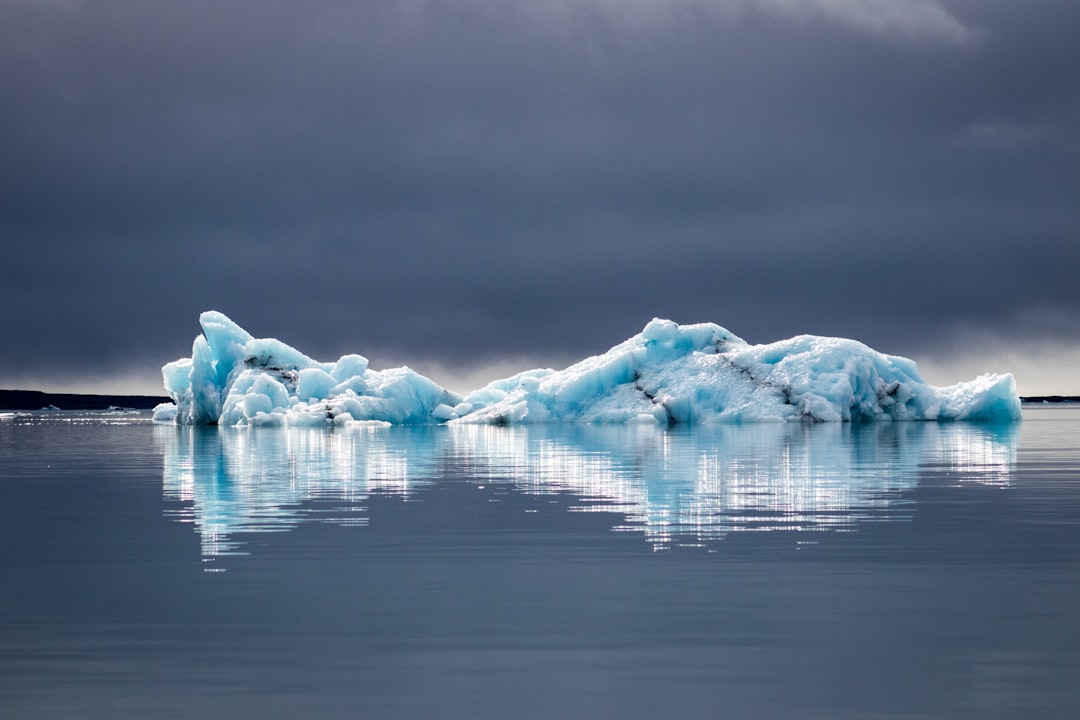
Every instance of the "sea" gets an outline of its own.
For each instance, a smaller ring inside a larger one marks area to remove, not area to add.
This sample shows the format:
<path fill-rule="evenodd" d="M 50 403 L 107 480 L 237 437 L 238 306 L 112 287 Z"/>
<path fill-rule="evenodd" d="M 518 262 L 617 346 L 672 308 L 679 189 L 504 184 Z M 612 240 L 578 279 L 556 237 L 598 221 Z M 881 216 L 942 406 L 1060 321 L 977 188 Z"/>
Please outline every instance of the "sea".
<path fill-rule="evenodd" d="M 499 427 L 190 428 L 152 424 L 148 414 L 127 411 L 0 413 L 0 718 L 184 718 L 753 719 L 1080 718 L 1080 406 L 1024 405 L 1022 422 L 1003 424 L 933 423 L 727 425 L 684 428 L 567 426 Z"/>

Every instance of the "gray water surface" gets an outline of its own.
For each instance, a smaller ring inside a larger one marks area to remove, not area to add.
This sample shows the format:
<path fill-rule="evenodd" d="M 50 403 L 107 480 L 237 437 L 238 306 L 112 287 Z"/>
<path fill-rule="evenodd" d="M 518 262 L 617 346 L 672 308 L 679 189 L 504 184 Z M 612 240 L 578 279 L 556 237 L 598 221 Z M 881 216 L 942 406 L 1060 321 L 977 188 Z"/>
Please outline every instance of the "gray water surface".
<path fill-rule="evenodd" d="M 144 414 L 6 413 L 0 423 L 0 717 L 25 718 L 1072 718 L 1080 710 L 1080 409 L 1027 407 L 1021 424 L 755 425 L 666 430 L 636 427 L 253 429 L 180 428 L 151 425 Z"/>

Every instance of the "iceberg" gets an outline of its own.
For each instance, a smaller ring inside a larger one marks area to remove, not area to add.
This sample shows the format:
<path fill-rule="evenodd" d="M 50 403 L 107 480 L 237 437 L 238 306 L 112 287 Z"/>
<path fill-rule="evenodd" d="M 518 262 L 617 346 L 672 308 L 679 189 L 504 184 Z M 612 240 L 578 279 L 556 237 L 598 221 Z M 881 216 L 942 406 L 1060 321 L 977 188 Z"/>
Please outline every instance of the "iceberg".
<path fill-rule="evenodd" d="M 680 424 L 810 421 L 814 422 L 1018 420 L 1022 413 L 1012 374 L 990 374 L 948 387 L 934 387 L 923 380 L 912 360 L 880 353 L 855 340 L 807 335 L 755 346 L 713 323 L 685 325 L 655 318 L 639 333 L 601 355 L 587 358 L 561 371 L 546 369 L 528 370 L 460 396 L 406 367 L 374 371 L 362 355 L 347 355 L 332 363 L 317 362 L 277 339 L 256 339 L 220 312 L 208 311 L 199 316 L 203 332 L 195 338 L 191 356 L 163 366 L 164 387 L 174 402 L 155 408 L 155 421 L 184 424 L 320 426 L 371 422 L 399 425 L 446 424 L 531 424 L 558 423 L 671 425 Z"/>
<path fill-rule="evenodd" d="M 366 357 L 347 354 L 334 363 L 320 363 L 277 339 L 256 339 L 219 311 L 207 311 L 199 316 L 203 332 L 193 342 L 192 356 L 169 363 L 162 368 L 165 388 L 174 404 L 155 407 L 154 421 L 191 425 L 281 425 L 302 426 L 339 425 L 361 421 L 409 425 L 437 422 L 434 409 L 459 403 L 461 398 L 406 367 L 377 371 L 369 369 Z"/>

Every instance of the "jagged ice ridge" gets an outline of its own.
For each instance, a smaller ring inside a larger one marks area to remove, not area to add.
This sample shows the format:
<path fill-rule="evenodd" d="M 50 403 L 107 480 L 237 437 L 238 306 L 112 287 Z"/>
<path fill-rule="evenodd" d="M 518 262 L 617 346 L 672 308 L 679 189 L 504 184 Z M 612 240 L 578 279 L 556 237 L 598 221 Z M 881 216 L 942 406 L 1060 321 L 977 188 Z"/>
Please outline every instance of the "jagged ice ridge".
<path fill-rule="evenodd" d="M 163 366 L 164 386 L 173 401 L 156 407 L 154 420 L 182 424 L 323 426 L 362 423 L 411 424 L 458 423 L 643 423 L 661 425 L 721 422 L 932 420 L 1016 420 L 1022 415 L 1013 376 L 988 374 L 971 381 L 943 388 L 927 385 L 910 359 L 882 354 L 854 340 L 806 335 L 763 345 L 751 345 L 715 323 L 679 325 L 669 320 L 654 319 L 639 333 L 601 355 L 587 358 L 563 370 L 533 369 L 495 382 L 461 397 L 406 367 L 374 371 L 362 355 L 347 355 L 332 363 L 317 362 L 277 339 L 256 339 L 220 312 L 208 311 L 199 316 L 203 332 L 194 340 L 192 356 Z"/>

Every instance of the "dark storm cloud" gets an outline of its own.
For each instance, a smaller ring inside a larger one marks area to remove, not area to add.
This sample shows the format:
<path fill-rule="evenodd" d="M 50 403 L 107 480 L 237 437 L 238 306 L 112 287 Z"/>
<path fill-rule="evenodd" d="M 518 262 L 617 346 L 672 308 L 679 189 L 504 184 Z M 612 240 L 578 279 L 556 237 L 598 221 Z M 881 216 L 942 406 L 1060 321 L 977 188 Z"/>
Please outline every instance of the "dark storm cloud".
<path fill-rule="evenodd" d="M 747 0 L 716 8 L 705 2 L 409 2 L 221 3 L 35 2 L 0 2 L 0 223 L 1 368 L 8 376 L 62 374 L 81 362 L 89 374 L 141 360 L 151 367 L 188 352 L 200 309 L 219 308 L 258 335 L 276 335 L 320 358 L 355 351 L 468 362 L 499 355 L 577 355 L 604 350 L 659 314 L 681 321 L 714 320 L 755 342 L 805 332 L 854 336 L 891 353 L 921 352 L 975 326 L 1017 339 L 1078 335 L 1080 302 L 1074 276 L 1080 264 L 1080 101 L 1076 91 L 1080 10 L 1072 2 L 877 2 Z"/>

